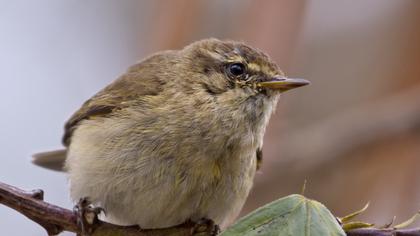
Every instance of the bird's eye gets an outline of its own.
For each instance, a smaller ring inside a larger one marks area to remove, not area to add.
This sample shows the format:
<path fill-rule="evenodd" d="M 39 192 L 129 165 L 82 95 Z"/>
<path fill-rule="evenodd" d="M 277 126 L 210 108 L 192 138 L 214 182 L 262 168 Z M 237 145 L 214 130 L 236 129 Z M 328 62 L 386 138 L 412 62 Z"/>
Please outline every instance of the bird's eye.
<path fill-rule="evenodd" d="M 245 74 L 245 65 L 241 63 L 234 63 L 229 65 L 228 70 L 231 75 L 236 77 Z"/>

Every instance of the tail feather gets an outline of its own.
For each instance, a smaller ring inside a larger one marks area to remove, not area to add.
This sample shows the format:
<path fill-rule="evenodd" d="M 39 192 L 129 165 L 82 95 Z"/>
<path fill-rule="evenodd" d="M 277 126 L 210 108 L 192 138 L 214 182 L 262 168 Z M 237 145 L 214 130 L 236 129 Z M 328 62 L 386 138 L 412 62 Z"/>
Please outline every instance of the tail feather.
<path fill-rule="evenodd" d="M 33 155 L 32 163 L 39 166 L 52 170 L 59 171 L 65 171 L 64 166 L 65 161 L 67 153 L 67 149 L 60 149 L 62 150 L 57 150 L 45 152 L 37 153 Z"/>

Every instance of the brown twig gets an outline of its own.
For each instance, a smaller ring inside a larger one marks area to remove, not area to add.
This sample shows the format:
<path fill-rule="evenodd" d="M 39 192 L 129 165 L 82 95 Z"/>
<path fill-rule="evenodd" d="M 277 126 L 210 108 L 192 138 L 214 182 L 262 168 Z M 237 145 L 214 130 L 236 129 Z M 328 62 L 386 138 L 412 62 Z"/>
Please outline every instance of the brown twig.
<path fill-rule="evenodd" d="M 77 216 L 73 211 L 53 205 L 43 201 L 43 190 L 36 190 L 29 192 L 17 188 L 0 182 L 0 203 L 5 205 L 19 212 L 40 225 L 47 231 L 49 235 L 56 235 L 64 231 L 68 231 L 81 234 L 81 230 L 77 223 Z M 101 221 L 97 221 L 93 226 L 94 230 L 92 236 L 116 235 L 135 236 L 182 236 L 191 235 L 191 233 L 194 228 L 194 223 L 187 223 L 173 227 L 161 229 L 139 229 L 139 227 L 129 226 L 119 226 Z"/>
<path fill-rule="evenodd" d="M 14 209 L 45 228 L 49 235 L 56 235 L 64 231 L 68 231 L 81 234 L 81 230 L 77 223 L 77 216 L 73 211 L 53 205 L 43 201 L 43 190 L 25 191 L 17 188 L 0 182 L 0 203 Z M 94 230 L 91 236 L 110 236 L 114 235 L 137 236 L 182 236 L 191 235 L 195 225 L 194 223 L 187 223 L 173 227 L 161 229 L 143 229 L 133 226 L 121 226 L 108 223 L 102 221 L 98 221 L 92 226 Z M 356 229 L 348 232 L 346 236 L 420 236 L 420 228 L 400 230 L 388 229 L 376 229 L 368 228 L 366 229 Z M 200 235 L 206 235 L 205 233 Z"/>
<path fill-rule="evenodd" d="M 412 229 L 402 229 L 396 230 L 398 229 L 380 229 L 367 228 L 363 229 L 356 229 L 352 230 L 347 233 L 347 236 L 420 236 L 420 228 Z"/>

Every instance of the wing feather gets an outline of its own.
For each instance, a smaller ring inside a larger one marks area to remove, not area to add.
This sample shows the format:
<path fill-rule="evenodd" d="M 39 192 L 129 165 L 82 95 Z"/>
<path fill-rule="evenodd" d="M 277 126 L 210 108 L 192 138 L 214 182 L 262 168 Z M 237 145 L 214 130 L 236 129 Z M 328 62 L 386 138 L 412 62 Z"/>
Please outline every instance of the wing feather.
<path fill-rule="evenodd" d="M 158 95 L 163 89 L 163 87 L 166 83 L 164 76 L 159 76 L 159 68 L 154 68 L 162 64 L 163 60 L 167 60 L 173 53 L 169 50 L 167 53 L 155 55 L 142 62 L 130 67 L 126 74 L 122 76 L 106 87 L 84 103 L 81 108 L 72 115 L 65 125 L 63 138 L 62 141 L 65 146 L 69 146 L 73 132 L 77 128 L 81 121 L 89 118 L 95 116 L 105 117 L 112 116 L 113 112 L 120 109 L 123 109 L 144 96 L 151 96 Z M 167 70 L 167 68 L 160 68 L 163 70 Z"/>

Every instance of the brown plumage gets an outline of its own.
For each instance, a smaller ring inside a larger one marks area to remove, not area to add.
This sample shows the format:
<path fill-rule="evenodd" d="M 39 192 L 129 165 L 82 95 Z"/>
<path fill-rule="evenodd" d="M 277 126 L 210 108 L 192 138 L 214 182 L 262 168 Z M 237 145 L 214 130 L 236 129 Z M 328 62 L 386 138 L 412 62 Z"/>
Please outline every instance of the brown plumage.
<path fill-rule="evenodd" d="M 103 208 L 107 211 L 106 220 L 122 224 L 138 224 L 144 228 L 155 228 L 171 226 L 188 220 L 211 219 L 223 227 L 230 223 L 238 214 L 251 188 L 256 169 L 262 158 L 262 140 L 267 123 L 281 92 L 307 84 L 304 80 L 286 78 L 276 65 L 265 54 L 242 43 L 210 39 L 196 42 L 181 50 L 161 52 L 151 56 L 129 68 L 126 73 L 88 100 L 66 123 L 63 140 L 66 150 L 35 155 L 34 163 L 57 169 L 61 168 L 63 160 L 69 175 L 71 196 L 75 200 L 88 196 L 95 205 Z"/>

